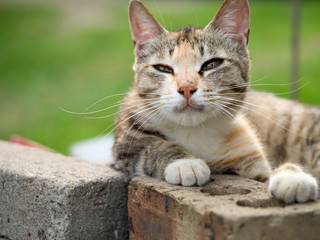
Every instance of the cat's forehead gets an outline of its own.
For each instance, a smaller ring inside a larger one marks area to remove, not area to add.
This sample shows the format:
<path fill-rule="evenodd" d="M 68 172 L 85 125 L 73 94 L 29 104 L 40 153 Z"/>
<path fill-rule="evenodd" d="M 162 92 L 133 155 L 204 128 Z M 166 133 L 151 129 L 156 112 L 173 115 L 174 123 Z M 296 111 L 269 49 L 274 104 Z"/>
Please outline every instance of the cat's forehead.
<path fill-rule="evenodd" d="M 184 42 L 188 42 L 192 44 L 198 44 L 200 39 L 201 39 L 201 35 L 203 35 L 203 31 L 204 30 L 193 27 L 190 26 L 173 33 L 175 36 L 177 45 L 178 45 Z"/>
<path fill-rule="evenodd" d="M 211 54 L 212 53 L 217 51 L 219 47 L 217 45 L 215 40 L 213 36 L 207 36 L 202 29 L 192 27 L 188 27 L 176 32 L 171 32 L 167 35 L 167 39 L 163 39 L 158 42 L 161 43 L 159 48 L 154 49 L 157 57 L 161 59 L 169 57 L 172 60 L 176 58 L 190 57 L 195 55 L 199 57 L 203 56 L 207 53 Z"/>
<path fill-rule="evenodd" d="M 150 63 L 154 64 L 161 63 L 165 64 L 176 63 L 178 62 L 182 64 L 188 60 L 189 63 L 194 62 L 203 62 L 211 58 L 226 58 L 237 59 L 241 56 L 246 57 L 246 52 L 239 48 L 234 47 L 231 40 L 225 37 L 225 35 L 215 31 L 206 31 L 203 29 L 192 27 L 188 27 L 176 32 L 168 32 L 153 41 L 151 45 L 145 48 L 142 55 L 135 60 L 137 60 L 136 64 L 141 64 Z M 194 59 L 193 62 L 189 60 Z"/>
<path fill-rule="evenodd" d="M 208 36 L 203 29 L 199 29 L 194 27 L 188 27 L 176 32 L 172 32 L 169 34 L 173 39 L 175 41 L 171 41 L 171 47 L 176 48 L 181 48 L 183 45 L 185 49 L 188 47 L 191 49 L 195 49 L 196 50 L 200 49 L 202 55 L 203 53 L 203 48 L 208 45 L 212 46 L 213 48 L 216 44 L 215 37 L 211 35 L 212 36 Z"/>
<path fill-rule="evenodd" d="M 176 32 L 169 32 L 169 38 L 162 47 L 162 51 L 158 53 L 160 57 L 170 57 L 170 59 L 181 58 L 194 56 L 195 57 L 203 57 L 208 54 L 213 54 L 218 52 L 222 50 L 218 44 L 214 36 L 210 35 L 209 37 L 203 30 L 204 29 L 200 29 L 193 27 L 188 27 Z"/>

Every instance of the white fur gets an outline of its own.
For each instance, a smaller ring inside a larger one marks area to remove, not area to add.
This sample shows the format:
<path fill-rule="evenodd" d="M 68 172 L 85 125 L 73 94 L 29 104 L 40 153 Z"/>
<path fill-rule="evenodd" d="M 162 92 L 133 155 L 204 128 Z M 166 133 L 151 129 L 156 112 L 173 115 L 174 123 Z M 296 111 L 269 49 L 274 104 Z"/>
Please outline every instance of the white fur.
<path fill-rule="evenodd" d="M 170 94 L 161 93 L 161 98 L 162 106 L 166 106 L 166 108 L 161 108 L 161 115 L 165 117 L 168 120 L 176 125 L 179 124 L 187 127 L 198 126 L 203 123 L 216 117 L 216 116 L 222 114 L 216 108 L 211 106 L 203 95 L 203 93 L 200 86 L 198 89 L 192 96 L 189 101 L 195 107 L 200 106 L 198 105 L 203 105 L 205 109 L 202 112 L 192 108 L 186 109 L 187 104 L 186 99 L 180 94 L 178 92 L 175 86 L 172 85 L 167 87 L 166 91 L 170 93 Z"/>
<path fill-rule="evenodd" d="M 226 154 L 217 156 L 222 143 L 227 135 L 235 129 L 237 129 L 243 120 L 239 114 L 233 121 L 228 118 L 222 118 L 224 117 L 210 119 L 195 126 L 186 126 L 173 124 L 168 121 L 157 122 L 156 127 L 162 131 L 167 136 L 168 140 L 176 143 L 181 146 L 194 156 L 203 160 L 208 163 L 215 163 L 227 158 L 231 158 L 240 156 L 245 152 L 250 152 L 256 150 L 262 150 L 258 140 L 251 129 L 248 126 L 248 130 L 240 136 L 239 142 L 248 142 L 244 146 L 227 152 Z M 264 171 L 269 176 L 271 172 L 270 166 L 262 162 L 252 174 L 253 175 L 263 175 L 259 173 Z M 247 140 L 251 138 L 251 142 Z"/>
<path fill-rule="evenodd" d="M 69 147 L 69 151 L 70 155 L 77 158 L 88 162 L 100 164 L 104 164 L 111 165 L 113 162 L 112 151 L 112 147 L 114 142 L 114 138 L 112 134 L 111 136 L 98 137 L 84 140 L 74 143 Z"/>
<path fill-rule="evenodd" d="M 196 185 L 200 186 L 204 184 L 209 180 L 210 174 L 210 169 L 204 161 L 200 159 L 179 159 L 168 165 L 165 170 L 165 180 L 170 183 L 176 185 L 180 184 L 184 186 L 191 186 Z"/>
<path fill-rule="evenodd" d="M 293 172 L 288 170 L 284 170 L 277 173 L 271 176 L 268 188 L 269 192 L 276 198 L 288 204 L 295 202 L 301 202 L 299 203 L 305 202 L 309 200 L 315 199 L 317 197 L 318 187 L 316 179 L 310 175 L 306 173 L 302 172 Z"/>
<path fill-rule="evenodd" d="M 228 126 L 229 122 L 224 121 L 221 119 L 215 121 L 213 120 L 201 124 L 196 126 L 188 126 L 188 127 L 180 125 L 172 124 L 165 122 L 160 123 L 162 131 L 168 138 L 168 140 L 176 143 L 181 146 L 185 149 L 191 154 L 198 158 L 202 159 L 206 162 L 210 162 L 215 161 L 215 153 L 219 147 L 226 134 L 228 134 L 229 130 Z M 215 127 L 219 125 L 219 128 Z"/>

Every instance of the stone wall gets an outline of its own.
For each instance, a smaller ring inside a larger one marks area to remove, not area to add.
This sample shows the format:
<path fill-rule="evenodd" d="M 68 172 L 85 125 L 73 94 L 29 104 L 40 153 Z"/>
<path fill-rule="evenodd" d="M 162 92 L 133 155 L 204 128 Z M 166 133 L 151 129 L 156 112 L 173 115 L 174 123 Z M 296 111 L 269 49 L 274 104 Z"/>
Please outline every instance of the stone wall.
<path fill-rule="evenodd" d="M 58 154 L 8 143 L 0 142 L 0 236 L 13 240 L 32 239 L 92 239 L 96 240 L 103 239 L 128 239 L 127 214 L 127 183 L 121 174 L 105 166 L 88 163 Z"/>
<path fill-rule="evenodd" d="M 166 239 L 233 240 L 238 240 L 319 239 L 320 233 L 320 201 L 315 201 L 304 204 L 295 204 L 286 206 L 270 197 L 266 190 L 266 184 L 232 175 L 213 175 L 210 182 L 202 187 L 190 187 L 174 186 L 159 180 L 143 177 L 135 178 L 130 182 L 129 187 L 123 175 L 106 166 L 89 163 L 58 154 L 8 143 L 0 141 L 0 239 L 18 240 L 25 239 L 57 240 L 90 239 L 98 240 L 103 239 L 139 239 L 162 240 Z"/>

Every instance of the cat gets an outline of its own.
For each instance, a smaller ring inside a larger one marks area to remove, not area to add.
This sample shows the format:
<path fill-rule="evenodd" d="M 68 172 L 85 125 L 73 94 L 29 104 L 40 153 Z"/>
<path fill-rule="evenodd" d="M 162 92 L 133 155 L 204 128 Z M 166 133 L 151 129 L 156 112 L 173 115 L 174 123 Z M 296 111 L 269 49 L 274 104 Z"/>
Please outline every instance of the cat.
<path fill-rule="evenodd" d="M 287 110 L 281 107 L 281 101 L 272 96 L 268 98 L 249 89 L 249 77 L 250 61 L 247 48 L 249 33 L 250 14 L 247 0 L 225 0 L 213 20 L 203 29 L 188 27 L 176 32 L 169 32 L 153 17 L 139 0 L 131 0 L 129 4 L 129 19 L 134 46 L 135 60 L 133 67 L 135 74 L 134 85 L 125 98 L 116 122 L 115 141 L 113 148 L 113 156 L 115 160 L 115 168 L 124 172 L 128 177 L 141 176 L 148 176 L 164 180 L 172 184 L 187 186 L 201 186 L 208 182 L 211 173 L 221 173 L 230 172 L 263 182 L 268 181 L 268 190 L 276 198 L 286 203 L 305 202 L 317 198 L 318 186 L 316 178 L 306 172 L 290 158 L 291 162 L 284 163 L 289 155 L 284 155 L 284 159 L 277 159 L 284 151 L 290 152 L 294 145 L 280 143 L 288 134 L 284 128 L 277 129 L 266 121 L 275 117 L 263 118 L 257 111 L 242 107 L 244 102 L 251 102 L 250 108 L 260 104 L 261 99 L 265 99 L 265 107 L 273 106 L 267 113 L 278 112 L 277 108 Z M 303 106 L 296 103 L 285 103 L 293 108 Z M 263 143 L 269 144 L 270 149 L 265 151 Z M 285 121 L 280 124 L 292 131 Z M 316 161 L 318 170 L 319 150 Z M 296 121 L 295 126 L 301 126 Z M 301 136 L 292 135 L 297 138 Z M 317 171 L 316 176 L 320 175 Z"/>

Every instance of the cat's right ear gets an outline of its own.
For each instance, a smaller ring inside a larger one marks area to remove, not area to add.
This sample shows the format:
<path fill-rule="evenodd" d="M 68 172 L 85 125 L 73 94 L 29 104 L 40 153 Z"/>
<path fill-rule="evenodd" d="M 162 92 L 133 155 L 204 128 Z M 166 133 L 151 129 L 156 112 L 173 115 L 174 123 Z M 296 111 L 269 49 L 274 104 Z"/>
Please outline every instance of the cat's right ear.
<path fill-rule="evenodd" d="M 131 31 L 134 45 L 136 50 L 140 50 L 147 46 L 149 42 L 164 33 L 167 32 L 160 24 L 150 13 L 139 0 L 131 0 L 129 4 L 129 18 Z"/>

